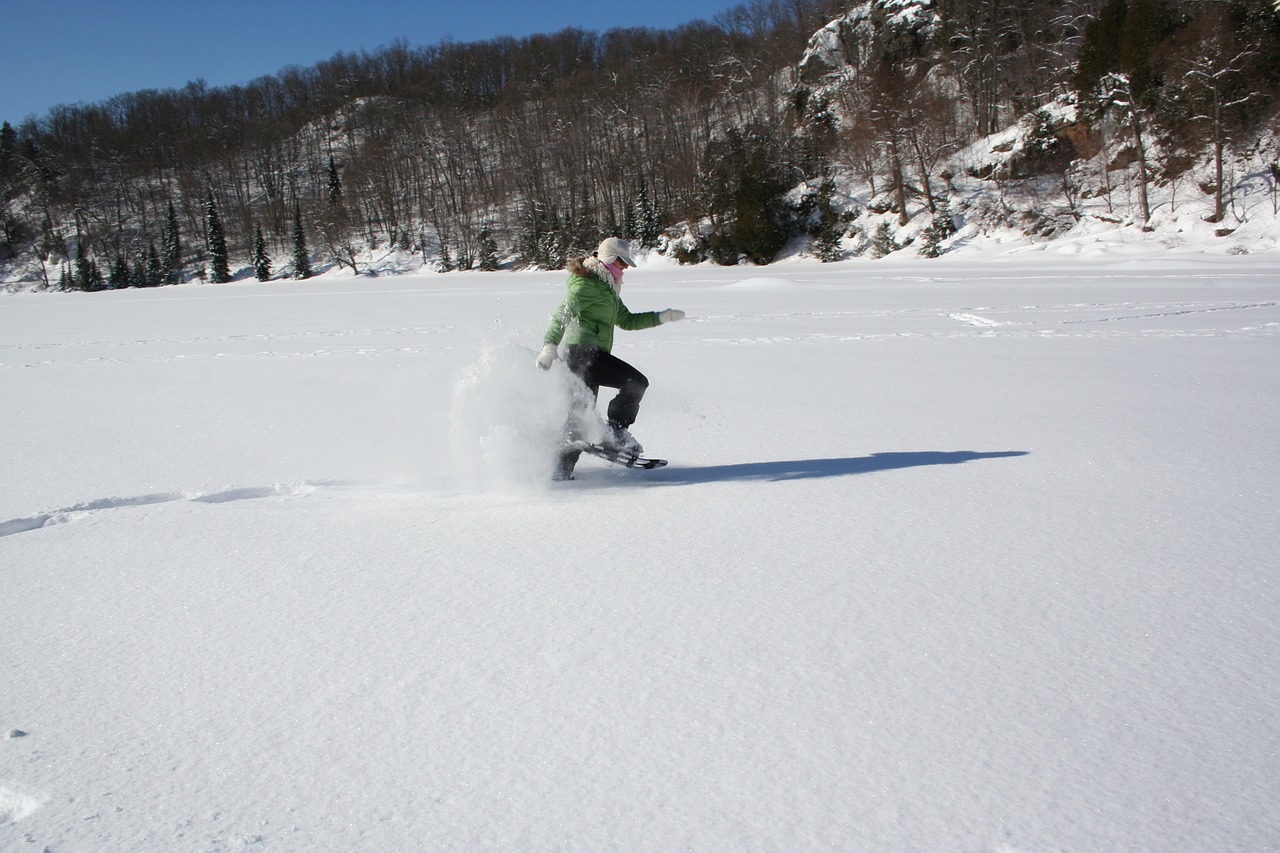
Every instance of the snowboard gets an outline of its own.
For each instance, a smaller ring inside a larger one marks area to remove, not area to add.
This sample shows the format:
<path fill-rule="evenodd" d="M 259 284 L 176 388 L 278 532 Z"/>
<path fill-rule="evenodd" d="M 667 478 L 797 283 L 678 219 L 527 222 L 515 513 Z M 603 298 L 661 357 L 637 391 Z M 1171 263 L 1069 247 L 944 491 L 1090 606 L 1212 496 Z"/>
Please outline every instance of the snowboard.
<path fill-rule="evenodd" d="M 611 450 L 599 444 L 578 441 L 573 444 L 574 448 L 612 463 L 635 469 L 653 469 L 667 465 L 668 461 L 664 459 L 648 458 L 630 452 Z"/>

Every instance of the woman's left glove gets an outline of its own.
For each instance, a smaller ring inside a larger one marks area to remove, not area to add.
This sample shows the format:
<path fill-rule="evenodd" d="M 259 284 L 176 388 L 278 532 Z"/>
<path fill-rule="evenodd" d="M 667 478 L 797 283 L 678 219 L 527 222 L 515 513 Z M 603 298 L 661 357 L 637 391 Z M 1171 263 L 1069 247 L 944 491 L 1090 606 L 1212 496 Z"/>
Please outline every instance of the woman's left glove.
<path fill-rule="evenodd" d="M 537 356 L 535 362 L 537 367 L 544 371 L 548 371 L 559 357 L 558 352 L 558 347 L 554 344 L 546 343 Z"/>
<path fill-rule="evenodd" d="M 659 312 L 659 317 L 662 324 L 678 321 L 684 319 L 686 315 L 684 311 L 677 309 L 667 309 Z"/>

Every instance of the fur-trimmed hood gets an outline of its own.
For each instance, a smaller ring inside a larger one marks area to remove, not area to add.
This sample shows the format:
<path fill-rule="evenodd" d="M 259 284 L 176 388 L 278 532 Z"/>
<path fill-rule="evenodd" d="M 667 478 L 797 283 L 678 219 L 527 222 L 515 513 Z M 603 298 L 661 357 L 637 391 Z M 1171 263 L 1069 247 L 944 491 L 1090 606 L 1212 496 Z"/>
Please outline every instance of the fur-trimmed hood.
<path fill-rule="evenodd" d="M 593 256 L 588 256 L 570 260 L 567 266 L 567 271 L 574 276 L 595 278 L 609 285 L 614 292 L 620 294 L 621 288 L 621 282 L 615 278 L 612 272 L 604 262 Z"/>

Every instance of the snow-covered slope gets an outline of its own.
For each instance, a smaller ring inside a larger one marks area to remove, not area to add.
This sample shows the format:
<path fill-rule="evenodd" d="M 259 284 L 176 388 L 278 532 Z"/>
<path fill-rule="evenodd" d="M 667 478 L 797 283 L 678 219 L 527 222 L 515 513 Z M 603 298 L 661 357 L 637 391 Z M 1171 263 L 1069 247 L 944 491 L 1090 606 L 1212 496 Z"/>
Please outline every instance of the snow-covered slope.
<path fill-rule="evenodd" d="M 0 505 L 0 850 L 849 850 L 1267 850 L 1280 834 L 1280 643 L 1274 545 L 1280 538 L 1280 273 L 1263 258 L 1140 252 L 1103 234 L 1095 242 L 992 255 L 984 261 L 786 262 L 762 271 L 648 263 L 627 276 L 631 309 L 685 308 L 688 321 L 620 336 L 618 351 L 652 380 L 636 435 L 670 467 L 635 473 L 584 459 L 575 483 L 547 483 L 563 376 L 535 371 L 531 358 L 562 287 L 560 273 L 421 275 L 4 297 L 0 313 L 0 442 L 7 450 Z"/>

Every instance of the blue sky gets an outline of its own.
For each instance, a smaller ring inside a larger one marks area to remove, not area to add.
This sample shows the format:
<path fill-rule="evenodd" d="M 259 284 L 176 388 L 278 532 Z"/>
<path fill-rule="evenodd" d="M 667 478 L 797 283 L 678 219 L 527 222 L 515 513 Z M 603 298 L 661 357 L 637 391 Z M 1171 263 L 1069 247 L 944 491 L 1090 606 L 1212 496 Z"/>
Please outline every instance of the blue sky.
<path fill-rule="evenodd" d="M 198 78 L 215 87 L 244 83 L 292 65 L 307 67 L 340 51 L 374 50 L 401 37 L 414 46 L 435 44 L 448 37 L 461 42 L 553 32 L 572 26 L 595 31 L 638 26 L 666 29 L 698 19 L 712 20 L 717 13 L 738 6 L 742 0 L 649 0 L 627 3 L 573 0 L 540 3 L 533 0 L 367 0 L 204 0 L 0 0 L 0 118 L 15 125 L 31 114 L 42 116 L 56 104 L 95 103 L 121 93 L 146 89 L 179 88 Z"/>

